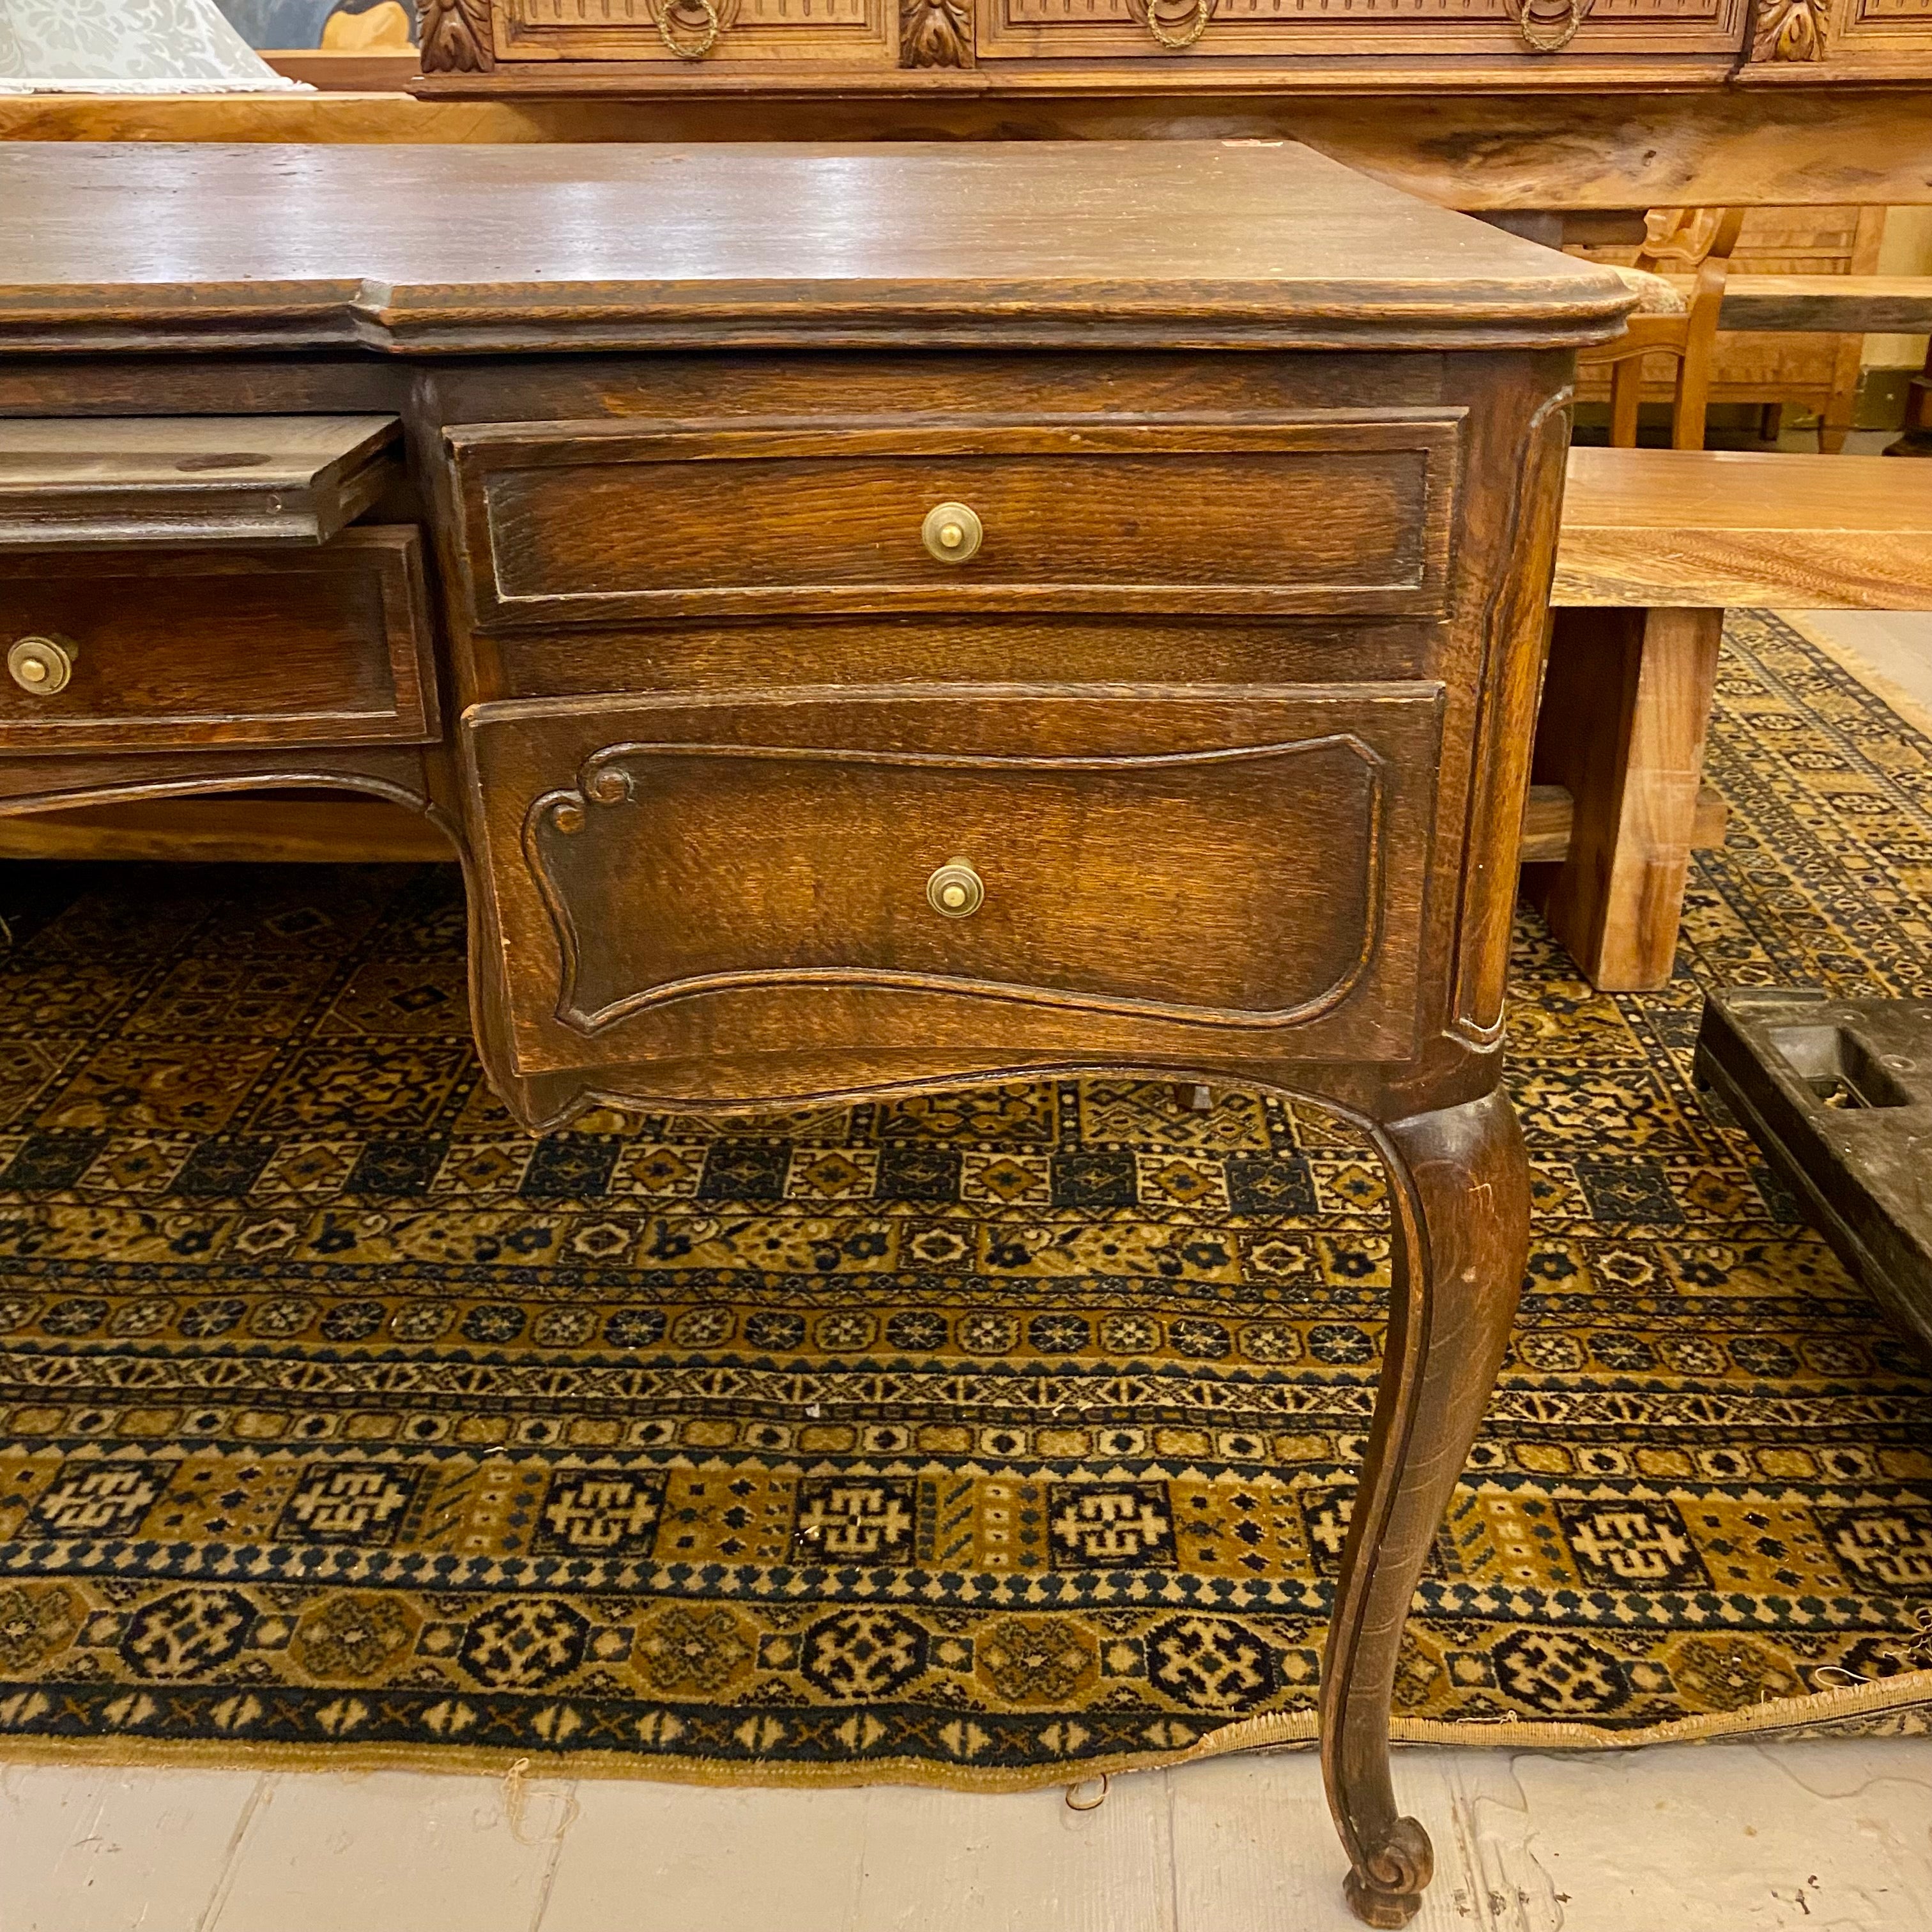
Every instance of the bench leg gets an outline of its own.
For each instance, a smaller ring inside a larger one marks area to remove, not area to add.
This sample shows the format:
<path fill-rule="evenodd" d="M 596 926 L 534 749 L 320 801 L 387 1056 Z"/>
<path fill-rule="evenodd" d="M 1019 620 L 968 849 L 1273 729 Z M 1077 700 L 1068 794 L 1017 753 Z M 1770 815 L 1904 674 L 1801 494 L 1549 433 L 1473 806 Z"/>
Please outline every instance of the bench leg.
<path fill-rule="evenodd" d="M 1696 815 L 1705 739 L 1714 692 L 1723 613 L 1714 609 L 1560 609 L 1556 620 L 1534 761 L 1534 781 L 1567 786 L 1575 802 L 1570 854 L 1562 864 L 1526 870 L 1526 887 L 1586 978 L 1601 991 L 1644 991 L 1664 985 L 1672 969 Z"/>

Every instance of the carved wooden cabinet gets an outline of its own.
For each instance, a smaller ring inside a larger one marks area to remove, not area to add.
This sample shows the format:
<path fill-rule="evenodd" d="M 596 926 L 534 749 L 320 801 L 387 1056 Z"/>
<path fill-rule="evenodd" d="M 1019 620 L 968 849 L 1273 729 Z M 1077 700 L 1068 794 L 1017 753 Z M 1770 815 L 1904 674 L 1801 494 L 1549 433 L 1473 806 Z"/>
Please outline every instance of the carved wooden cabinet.
<path fill-rule="evenodd" d="M 16 676 L 0 710 L 0 812 L 249 785 L 325 784 L 413 802 L 455 842 L 469 878 L 474 1022 L 491 1083 L 527 1126 L 552 1128 L 607 1100 L 732 1108 L 1100 1069 L 1259 1084 L 1330 1108 L 1368 1132 L 1388 1169 L 1397 1264 L 1384 1372 L 1324 1666 L 1324 1761 L 1358 1910 L 1374 1924 L 1403 1923 L 1430 1877 L 1426 1834 L 1393 1803 L 1386 1726 L 1408 1598 L 1501 1360 L 1526 1252 L 1527 1168 L 1499 1076 L 1507 950 L 1576 347 L 1614 334 L 1630 298 L 1615 275 L 1408 199 L 1289 144 L 1034 146 L 1022 170 L 986 146 L 498 149 L 49 148 L 0 150 L 0 413 L 98 450 L 132 417 L 219 418 L 230 452 L 254 422 L 380 411 L 400 419 L 397 469 L 359 523 L 274 550 L 222 532 L 240 484 L 209 494 L 206 542 L 178 530 L 98 572 L 35 536 L 31 474 L 0 566 L 35 634 L 68 638 L 82 668 L 62 692 Z M 423 666 L 422 548 L 434 554 L 446 736 Z M 301 676 L 260 648 L 261 600 L 285 599 Z M 124 477 L 123 537 L 182 478 Z M 140 597 L 100 592 L 111 572 L 142 576 Z"/>
<path fill-rule="evenodd" d="M 1932 76 L 1932 0 L 423 0 L 420 92 L 428 94 L 757 94 L 788 98 L 860 85 L 868 100 L 885 91 L 925 97 L 929 109 L 978 95 L 1058 102 L 1106 120 L 1110 101 L 1162 102 L 1172 116 L 1215 95 L 1251 104 L 1279 94 L 1390 88 L 1482 92 L 1919 80 Z"/>

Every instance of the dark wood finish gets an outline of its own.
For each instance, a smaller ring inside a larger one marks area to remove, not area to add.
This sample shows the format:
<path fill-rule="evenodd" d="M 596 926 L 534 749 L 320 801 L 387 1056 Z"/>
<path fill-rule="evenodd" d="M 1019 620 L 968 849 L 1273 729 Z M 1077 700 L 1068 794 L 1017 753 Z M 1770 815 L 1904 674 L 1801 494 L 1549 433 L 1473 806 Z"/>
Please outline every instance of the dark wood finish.
<path fill-rule="evenodd" d="M 1094 1068 L 1260 1085 L 1333 1109 L 1377 1137 L 1395 1198 L 1402 1284 L 1324 1693 L 1326 1766 L 1364 1916 L 1395 1923 L 1426 1882 L 1426 1838 L 1388 1802 L 1389 1695 L 1408 1591 L 1490 1386 L 1523 1263 L 1524 1157 L 1498 1080 L 1504 982 L 1576 348 L 1609 338 L 1630 299 L 1613 275 L 1378 187 L 1294 146 L 1202 143 L 988 148 L 322 150 L 290 169 L 272 150 L 0 150 L 0 406 L 19 416 L 107 409 L 164 352 L 172 414 L 320 408 L 385 357 L 408 366 L 400 412 L 443 599 L 461 773 L 446 746 L 226 748 L 238 705 L 205 706 L 179 750 L 130 752 L 114 692 L 94 692 L 100 750 L 0 757 L 0 812 L 172 801 L 194 792 L 330 784 L 461 820 L 477 1041 L 494 1087 L 526 1126 L 560 1126 L 604 1102 L 742 1108 Z M 501 51 L 480 0 L 433 0 L 424 45 L 442 62 L 485 73 Z M 985 540 L 969 562 L 938 562 L 920 532 L 940 499 L 976 505 Z M 142 644 L 148 662 L 182 647 L 178 612 Z M 262 559 L 220 549 L 236 581 L 255 582 Z"/>
<path fill-rule="evenodd" d="M 1442 608 L 1460 424 L 1456 411 L 1382 412 L 1366 417 L 1201 421 L 1110 413 L 1022 422 L 856 418 L 804 428 L 716 424 L 653 430 L 628 423 L 457 429 L 448 434 L 466 504 L 466 557 L 480 625 L 620 622 L 657 616 L 1034 609 L 1428 616 Z M 985 523 L 984 542 L 961 565 L 934 558 L 920 539 L 927 510 L 948 501 L 968 504 Z"/>
<path fill-rule="evenodd" d="M 450 860 L 457 855 L 447 835 L 427 818 L 389 800 L 310 793 L 181 799 L 66 808 L 0 818 L 0 858 L 218 862 L 417 863 Z"/>
<path fill-rule="evenodd" d="M 1887 447 L 1884 453 L 1886 456 L 1922 458 L 1932 457 L 1932 344 L 1929 344 L 1924 369 L 1912 378 L 1909 387 L 1903 434 Z"/>
<path fill-rule="evenodd" d="M 446 832 L 455 827 L 448 808 L 456 798 L 445 752 L 434 746 L 350 746 L 242 751 L 218 746 L 171 752 L 85 754 L 0 759 L 0 818 L 64 809 L 217 796 L 236 792 L 338 790 L 364 794 L 433 817 Z"/>
<path fill-rule="evenodd" d="M 340 799 L 316 794 L 188 800 L 155 804 L 81 808 L 0 820 L 0 857 L 16 859 L 350 863 L 426 862 L 452 856 L 446 840 L 423 820 L 387 802 Z M 1526 805 L 1519 862 L 1523 865 L 1562 863 L 1568 854 L 1575 802 L 1562 786 L 1532 785 Z M 1707 849 L 1723 844 L 1728 810 L 1722 796 L 1707 784 L 1699 793 L 1692 849 Z"/>
<path fill-rule="evenodd" d="M 71 423 L 0 419 L 0 550 L 142 545 L 321 544 L 364 513 L 400 472 L 400 424 L 394 416 L 134 416 L 91 420 L 82 433 Z"/>
<path fill-rule="evenodd" d="M 1300 148 L 1197 141 L 1160 151 L 1158 166 L 1136 145 L 1097 142 L 1035 146 L 1022 173 L 995 147 L 944 143 L 836 148 L 334 148 L 326 167 L 292 167 L 262 148 L 0 145 L 0 350 L 366 348 L 434 352 L 734 347 L 1030 347 L 1495 349 L 1568 346 L 1601 340 L 1630 304 L 1613 276 L 1554 261 L 1530 244 L 1388 191 Z M 486 242 L 490 294 L 475 286 Z"/>
<path fill-rule="evenodd" d="M 1331 1809 L 1351 1859 L 1347 1894 L 1358 1916 L 1372 1927 L 1400 1928 L 1414 1915 L 1432 1873 L 1432 1850 L 1422 1825 L 1398 1811 L 1390 1784 L 1386 1733 L 1402 1630 L 1432 1541 L 1480 1422 L 1505 1349 L 1524 1271 L 1528 1244 L 1528 1174 L 1520 1129 L 1508 1099 L 1498 1091 L 1463 1106 L 1379 1127 L 1375 1139 L 1389 1180 L 1394 1226 L 1394 1282 L 1382 1373 L 1361 1479 L 1352 1510 L 1324 1664 L 1322 1756 Z"/>
<path fill-rule="evenodd" d="M 725 1039 L 742 1053 L 852 1044 L 944 1050 L 982 1040 L 989 1026 L 1024 1052 L 1158 1058 L 1211 1039 L 1216 1049 L 1397 1058 L 1409 1051 L 1442 691 L 1420 684 L 1207 695 L 1198 686 L 1095 696 L 1069 689 L 921 688 L 763 701 L 596 698 L 478 706 L 464 721 L 479 860 L 493 880 L 516 1061 L 525 1072 L 694 1055 Z M 985 904 L 968 920 L 937 918 L 926 900 L 928 874 L 956 857 L 984 878 Z M 1281 866 L 1286 850 L 1324 850 L 1319 873 Z"/>
<path fill-rule="evenodd" d="M 358 527 L 310 551 L 256 553 L 226 550 L 16 553 L 0 556 L 0 590 L 7 626 L 0 647 L 25 634 L 54 634 L 74 646 L 74 671 L 66 688 L 43 695 L 0 680 L 0 754 L 154 750 L 201 745 L 311 746 L 433 740 L 438 734 L 436 689 L 419 536 L 412 528 Z"/>

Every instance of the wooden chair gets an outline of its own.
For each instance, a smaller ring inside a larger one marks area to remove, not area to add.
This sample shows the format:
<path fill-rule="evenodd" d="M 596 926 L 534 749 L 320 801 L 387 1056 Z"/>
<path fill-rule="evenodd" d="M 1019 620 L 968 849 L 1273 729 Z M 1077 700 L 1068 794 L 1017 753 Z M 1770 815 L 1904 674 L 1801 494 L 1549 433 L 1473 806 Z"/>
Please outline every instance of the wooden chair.
<path fill-rule="evenodd" d="M 1636 447 L 1645 358 L 1660 352 L 1675 358 L 1677 373 L 1673 399 L 1672 447 L 1697 451 L 1703 448 L 1715 340 L 1732 255 L 1744 218 L 1742 207 L 1718 209 L 1658 209 L 1646 217 L 1646 239 L 1634 266 L 1617 269 L 1640 294 L 1640 308 L 1628 318 L 1624 334 L 1607 349 L 1580 358 L 1580 369 L 1610 368 L 1611 445 L 1620 448 Z M 1672 271 L 1694 273 L 1688 291 L 1670 275 Z"/>

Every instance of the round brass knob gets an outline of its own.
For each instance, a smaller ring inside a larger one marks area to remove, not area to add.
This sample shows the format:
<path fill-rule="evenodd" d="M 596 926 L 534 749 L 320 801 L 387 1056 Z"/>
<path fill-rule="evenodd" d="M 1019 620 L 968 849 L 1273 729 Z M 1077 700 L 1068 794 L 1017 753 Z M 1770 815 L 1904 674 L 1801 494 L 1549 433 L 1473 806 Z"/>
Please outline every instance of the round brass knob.
<path fill-rule="evenodd" d="M 74 646 L 66 640 L 46 634 L 30 634 L 17 639 L 7 652 L 7 669 L 16 685 L 32 694 L 44 696 L 56 693 L 65 687 L 71 679 L 76 653 Z"/>
<path fill-rule="evenodd" d="M 927 513 L 922 527 L 922 539 L 930 555 L 944 562 L 963 563 L 975 555 L 982 542 L 983 530 L 980 518 L 968 506 L 951 502 L 938 504 Z"/>
<path fill-rule="evenodd" d="M 983 902 L 985 893 L 984 881 L 964 858 L 953 858 L 934 870 L 927 883 L 926 895 L 932 908 L 943 916 L 957 920 L 969 917 L 977 910 Z"/>

